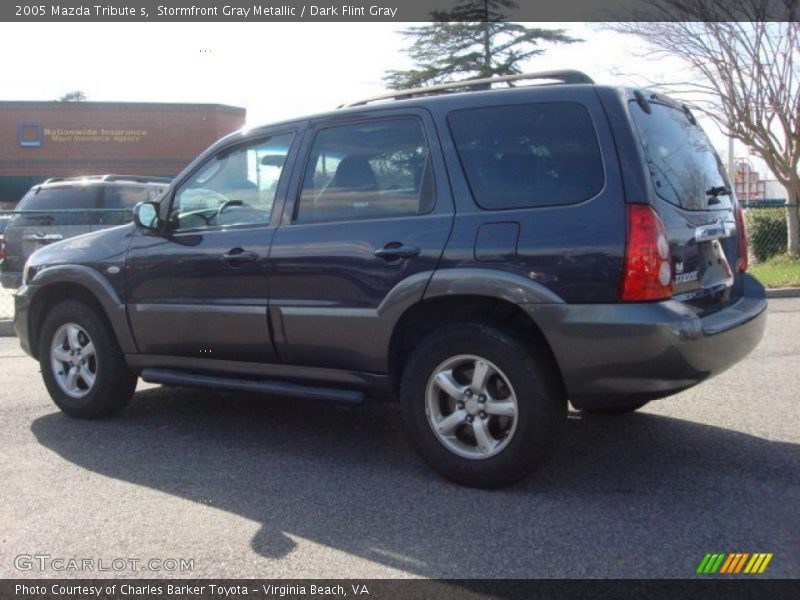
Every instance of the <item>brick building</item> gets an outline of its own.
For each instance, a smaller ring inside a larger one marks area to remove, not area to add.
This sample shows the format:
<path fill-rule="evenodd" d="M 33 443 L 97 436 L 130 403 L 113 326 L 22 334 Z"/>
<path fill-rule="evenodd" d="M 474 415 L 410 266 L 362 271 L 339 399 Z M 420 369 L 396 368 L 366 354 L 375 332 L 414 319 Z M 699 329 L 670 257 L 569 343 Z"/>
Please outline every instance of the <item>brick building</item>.
<path fill-rule="evenodd" d="M 736 160 L 734 175 L 734 186 L 737 199 L 746 204 L 767 204 L 772 205 L 784 203 L 787 196 L 786 189 L 776 179 L 763 179 L 758 171 L 745 159 Z"/>
<path fill-rule="evenodd" d="M 229 106 L 206 104 L 128 103 L 94 102 L 25 102 L 0 102 L 0 206 L 11 208 L 31 186 L 50 177 L 111 173 L 174 176 L 202 151 L 219 138 L 242 127 L 245 121 L 246 109 Z"/>
<path fill-rule="evenodd" d="M 765 185 L 758 171 L 753 168 L 749 161 L 740 159 L 736 161 L 734 175 L 734 187 L 736 196 L 741 202 L 750 203 L 760 202 L 764 199 Z"/>

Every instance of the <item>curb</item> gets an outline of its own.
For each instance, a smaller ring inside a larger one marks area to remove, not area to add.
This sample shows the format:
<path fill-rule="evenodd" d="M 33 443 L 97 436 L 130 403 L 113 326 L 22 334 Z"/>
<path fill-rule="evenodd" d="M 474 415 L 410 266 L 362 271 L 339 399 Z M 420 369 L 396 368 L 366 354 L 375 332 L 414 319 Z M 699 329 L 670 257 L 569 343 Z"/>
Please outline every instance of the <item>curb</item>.
<path fill-rule="evenodd" d="M 0 337 L 12 337 L 16 335 L 13 328 L 13 320 L 0 320 Z"/>
<path fill-rule="evenodd" d="M 777 298 L 800 298 L 800 287 L 793 287 L 789 288 L 780 288 L 766 289 L 766 295 L 768 299 Z"/>

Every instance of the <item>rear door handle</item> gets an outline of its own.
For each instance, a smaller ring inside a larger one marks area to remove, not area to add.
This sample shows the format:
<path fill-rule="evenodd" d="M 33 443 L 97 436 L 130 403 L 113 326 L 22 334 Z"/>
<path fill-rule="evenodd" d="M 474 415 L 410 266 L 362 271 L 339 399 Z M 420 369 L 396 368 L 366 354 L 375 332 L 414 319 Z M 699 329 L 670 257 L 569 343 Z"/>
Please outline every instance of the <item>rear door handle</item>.
<path fill-rule="evenodd" d="M 388 244 L 384 247 L 375 251 L 374 256 L 388 260 L 392 260 L 407 259 L 415 257 L 420 254 L 420 249 L 416 247 L 404 245 L 396 242 Z"/>
<path fill-rule="evenodd" d="M 237 265 L 252 262 L 258 259 L 258 254 L 251 252 L 245 251 L 241 248 L 234 248 L 222 256 L 223 260 L 233 265 Z"/>

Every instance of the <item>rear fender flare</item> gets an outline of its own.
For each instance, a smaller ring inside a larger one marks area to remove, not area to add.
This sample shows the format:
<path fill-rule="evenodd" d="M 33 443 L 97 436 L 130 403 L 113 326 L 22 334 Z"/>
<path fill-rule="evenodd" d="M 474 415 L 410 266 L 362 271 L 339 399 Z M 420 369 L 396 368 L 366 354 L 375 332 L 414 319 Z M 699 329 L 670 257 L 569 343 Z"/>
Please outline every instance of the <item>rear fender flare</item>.
<path fill-rule="evenodd" d="M 433 275 L 424 295 L 425 300 L 438 297 L 462 295 L 498 298 L 520 306 L 536 304 L 563 304 L 563 300 L 553 292 L 544 286 L 530 279 L 517 274 L 487 269 L 472 268 L 440 270 Z"/>

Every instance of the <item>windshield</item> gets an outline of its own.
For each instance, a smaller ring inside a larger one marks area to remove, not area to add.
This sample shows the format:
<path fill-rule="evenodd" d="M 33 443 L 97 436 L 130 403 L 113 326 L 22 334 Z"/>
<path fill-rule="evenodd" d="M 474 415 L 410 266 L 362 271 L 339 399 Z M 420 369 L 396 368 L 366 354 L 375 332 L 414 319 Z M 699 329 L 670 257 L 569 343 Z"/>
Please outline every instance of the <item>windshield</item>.
<path fill-rule="evenodd" d="M 689 210 L 699 210 L 731 208 L 731 196 L 725 193 L 730 188 L 721 162 L 701 127 L 691 121 L 689 115 L 681 109 L 653 102 L 651 106 L 651 114 L 646 113 L 637 102 L 631 102 L 631 110 L 648 162 L 650 172 L 657 194 L 669 202 Z"/>

